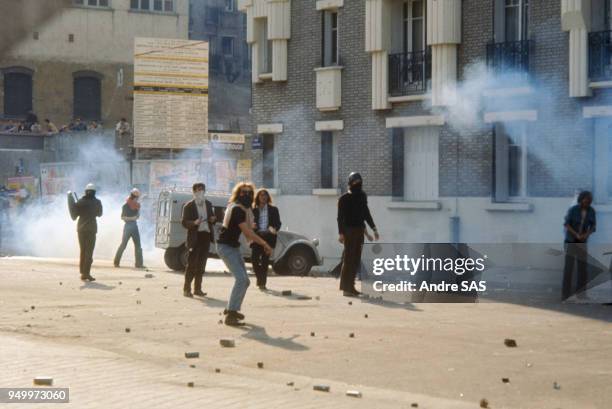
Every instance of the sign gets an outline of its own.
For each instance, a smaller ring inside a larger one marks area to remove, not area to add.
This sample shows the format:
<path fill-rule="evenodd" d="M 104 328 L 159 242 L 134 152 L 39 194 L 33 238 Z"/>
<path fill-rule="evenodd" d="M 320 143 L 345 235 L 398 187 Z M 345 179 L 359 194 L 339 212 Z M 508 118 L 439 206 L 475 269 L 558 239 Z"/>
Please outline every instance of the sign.
<path fill-rule="evenodd" d="M 254 135 L 252 139 L 252 149 L 255 150 L 259 149 L 263 149 L 263 139 L 261 135 Z"/>
<path fill-rule="evenodd" d="M 22 203 L 29 199 L 37 196 L 38 192 L 37 179 L 31 176 L 24 176 L 20 177 L 13 177 L 7 178 L 7 188 L 10 190 L 16 191 L 15 197 L 18 202 Z"/>
<path fill-rule="evenodd" d="M 252 181 L 252 160 L 248 159 L 243 160 L 238 160 L 237 162 L 236 179 L 239 181 Z"/>
<path fill-rule="evenodd" d="M 213 149 L 217 150 L 232 151 L 244 151 L 245 139 L 245 134 L 216 133 L 210 133 L 210 139 Z"/>
<path fill-rule="evenodd" d="M 134 148 L 197 149 L 208 143 L 208 60 L 209 48 L 207 42 L 176 39 L 144 38 L 136 37 L 135 42 L 134 69 Z"/>
<path fill-rule="evenodd" d="M 149 181 L 149 192 L 160 192 L 163 188 L 178 187 L 190 187 L 196 182 L 205 180 L 200 161 L 195 160 L 155 160 L 150 162 Z"/>

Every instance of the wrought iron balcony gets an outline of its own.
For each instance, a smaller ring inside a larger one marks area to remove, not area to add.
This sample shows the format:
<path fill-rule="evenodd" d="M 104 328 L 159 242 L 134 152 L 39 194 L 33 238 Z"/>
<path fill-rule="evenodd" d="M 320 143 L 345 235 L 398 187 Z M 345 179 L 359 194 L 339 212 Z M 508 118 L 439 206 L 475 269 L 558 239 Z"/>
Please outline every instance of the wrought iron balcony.
<path fill-rule="evenodd" d="M 530 68 L 530 52 L 534 43 L 530 40 L 517 41 L 487 44 L 487 67 L 495 74 L 499 74 L 510 75 L 515 74 L 519 76 L 528 75 Z"/>
<path fill-rule="evenodd" d="M 392 97 L 413 95 L 425 93 L 431 80 L 431 50 L 429 48 L 423 51 L 389 54 L 389 93 Z"/>
<path fill-rule="evenodd" d="M 601 81 L 612 80 L 612 31 L 590 32 L 588 37 L 589 45 L 589 77 L 591 81 Z"/>

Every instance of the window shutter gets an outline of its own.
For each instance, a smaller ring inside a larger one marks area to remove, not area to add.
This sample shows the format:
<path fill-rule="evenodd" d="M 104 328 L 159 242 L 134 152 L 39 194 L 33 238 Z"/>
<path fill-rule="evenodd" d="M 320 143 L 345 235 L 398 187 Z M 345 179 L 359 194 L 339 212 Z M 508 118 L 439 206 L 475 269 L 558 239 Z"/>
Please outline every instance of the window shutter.
<path fill-rule="evenodd" d="M 494 131 L 494 196 L 494 200 L 497 202 L 507 202 L 509 198 L 509 161 L 508 138 L 503 128 L 503 124 L 496 124 Z"/>
<path fill-rule="evenodd" d="M 333 132 L 321 132 L 321 188 L 327 189 L 333 187 Z"/>
<path fill-rule="evenodd" d="M 495 0 L 494 7 L 494 40 L 497 44 L 505 41 L 505 0 Z"/>
<path fill-rule="evenodd" d="M 24 73 L 13 72 L 15 73 L 6 73 L 4 76 L 4 113 L 8 116 L 25 116 L 28 112 L 32 110 L 32 76 Z"/>
<path fill-rule="evenodd" d="M 402 128 L 393 128 L 390 130 L 392 142 L 392 196 L 395 198 L 404 198 L 404 133 Z"/>
<path fill-rule="evenodd" d="M 101 119 L 101 88 L 100 79 L 93 77 L 78 77 L 74 79 L 74 97 L 73 101 L 74 105 L 74 117 L 78 117 L 82 119 L 93 120 L 97 120 Z"/>

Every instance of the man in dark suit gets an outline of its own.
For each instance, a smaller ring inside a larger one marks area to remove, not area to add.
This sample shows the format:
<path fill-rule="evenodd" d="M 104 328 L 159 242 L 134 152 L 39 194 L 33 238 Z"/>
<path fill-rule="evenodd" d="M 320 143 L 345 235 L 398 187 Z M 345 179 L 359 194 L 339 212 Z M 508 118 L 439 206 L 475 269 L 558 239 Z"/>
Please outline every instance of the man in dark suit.
<path fill-rule="evenodd" d="M 268 191 L 264 189 L 260 189 L 257 193 L 255 199 L 255 206 L 253 210 L 254 220 L 253 230 L 259 235 L 273 248 L 276 246 L 277 234 L 281 227 L 281 222 L 278 208 L 272 205 L 272 199 Z M 269 261 L 269 255 L 266 254 L 262 246 L 256 243 L 251 244 L 252 252 L 252 266 L 257 279 L 257 285 L 260 290 L 266 290 L 267 276 Z"/>
<path fill-rule="evenodd" d="M 210 245 L 214 240 L 214 225 L 216 221 L 211 202 L 205 199 L 205 187 L 204 183 L 195 183 L 192 188 L 194 199 L 186 203 L 183 208 L 182 217 L 182 224 L 188 231 L 186 245 L 189 252 L 185 275 L 184 290 L 184 296 L 192 298 L 195 295 L 203 297 L 207 294 L 202 291 L 202 278 L 204 273 Z M 191 292 L 191 284 L 194 280 L 194 293 Z"/>

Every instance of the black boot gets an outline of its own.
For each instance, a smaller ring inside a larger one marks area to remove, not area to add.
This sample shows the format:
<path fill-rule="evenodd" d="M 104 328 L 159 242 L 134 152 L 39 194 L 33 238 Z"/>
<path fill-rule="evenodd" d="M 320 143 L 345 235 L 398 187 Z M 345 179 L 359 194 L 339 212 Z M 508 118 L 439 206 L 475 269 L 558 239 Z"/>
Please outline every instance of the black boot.
<path fill-rule="evenodd" d="M 239 313 L 235 311 L 228 311 L 228 313 L 225 319 L 225 325 L 232 326 L 241 326 L 245 325 L 244 323 L 240 321 L 240 319 L 238 315 Z"/>
<path fill-rule="evenodd" d="M 239 320 L 244 320 L 245 316 L 242 314 L 236 311 L 233 312 Z M 223 313 L 224 315 L 228 315 L 230 312 L 229 310 L 225 309 L 224 309 Z"/>

